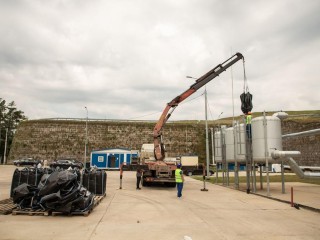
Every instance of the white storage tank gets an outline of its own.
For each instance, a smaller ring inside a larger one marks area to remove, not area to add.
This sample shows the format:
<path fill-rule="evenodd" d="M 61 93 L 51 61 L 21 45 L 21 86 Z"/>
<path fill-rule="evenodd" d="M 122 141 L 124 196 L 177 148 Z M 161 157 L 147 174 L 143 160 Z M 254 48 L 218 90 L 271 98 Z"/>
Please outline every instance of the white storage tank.
<path fill-rule="evenodd" d="M 237 162 L 246 162 L 246 138 L 245 133 L 246 135 L 245 125 L 243 124 L 237 124 L 235 125 L 236 143 L 236 152 Z"/>
<path fill-rule="evenodd" d="M 229 162 L 235 162 L 234 144 L 234 128 L 232 127 L 225 129 L 225 136 L 226 154 L 226 161 Z"/>
<path fill-rule="evenodd" d="M 265 162 L 266 158 L 268 158 L 268 161 L 274 161 L 271 156 L 271 152 L 275 149 L 282 150 L 282 141 L 281 126 L 281 122 L 279 118 L 272 116 L 267 116 L 264 118 L 263 116 L 252 119 L 251 125 L 252 129 L 252 148 L 253 160 L 256 162 Z M 266 126 L 264 126 L 264 121 L 266 122 Z"/>
<path fill-rule="evenodd" d="M 221 133 L 220 131 L 216 131 L 214 134 L 214 142 L 215 150 L 214 154 L 215 156 L 214 158 L 216 163 L 221 163 L 222 161 L 222 146 L 221 137 Z"/>
<path fill-rule="evenodd" d="M 245 142 L 245 129 L 244 124 L 236 124 L 235 127 L 227 128 L 225 131 L 225 135 L 226 155 L 226 161 L 229 162 L 235 162 L 235 159 L 238 162 L 245 162 L 246 147 Z M 236 144 L 236 153 L 233 151 L 235 151 L 234 147 Z M 236 155 L 236 159 L 235 158 L 235 153 Z"/>
<path fill-rule="evenodd" d="M 224 143 L 225 139 L 225 132 L 226 126 L 225 125 L 221 126 L 221 132 L 220 129 L 215 131 L 214 137 L 215 155 L 215 162 L 217 163 L 221 163 L 222 161 L 222 147 Z"/>

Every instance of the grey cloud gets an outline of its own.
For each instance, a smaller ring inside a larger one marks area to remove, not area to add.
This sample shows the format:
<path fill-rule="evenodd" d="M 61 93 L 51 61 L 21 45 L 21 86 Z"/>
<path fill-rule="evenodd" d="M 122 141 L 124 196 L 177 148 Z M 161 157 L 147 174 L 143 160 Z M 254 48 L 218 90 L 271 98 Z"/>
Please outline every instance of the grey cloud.
<path fill-rule="evenodd" d="M 243 53 L 246 59 L 246 69 L 250 90 L 254 95 L 254 110 L 278 108 L 319 109 L 319 104 L 314 97 L 314 89 L 319 89 L 317 63 L 320 56 L 318 47 L 320 31 L 318 27 L 320 3 L 312 0 L 307 3 L 299 0 L 287 1 L 167 1 L 55 1 L 45 2 L 9 1 L 1 2 L 0 19 L 0 86 L 3 91 L 2 99 L 13 100 L 31 118 L 68 116 L 70 117 L 83 116 L 83 106 L 88 106 L 91 117 L 102 118 L 121 118 L 141 116 L 163 111 L 165 104 L 188 88 L 193 83 L 186 75 L 198 77 L 226 59 L 231 55 L 231 50 Z M 232 115 L 231 82 L 231 74 L 228 70 L 207 86 L 209 102 L 214 116 L 223 111 L 225 116 Z M 179 107 L 171 118 L 175 119 L 203 119 L 203 97 L 198 98 Z M 242 62 L 233 66 L 235 107 L 236 115 L 241 113 L 238 99 L 243 87 L 243 77 Z M 300 89 L 299 99 L 286 100 Z M 156 119 L 160 117 L 156 113 L 149 118 Z M 202 89 L 190 98 L 201 95 Z M 300 79 L 305 79 L 309 84 L 304 84 Z M 287 89 L 284 95 L 282 88 Z"/>

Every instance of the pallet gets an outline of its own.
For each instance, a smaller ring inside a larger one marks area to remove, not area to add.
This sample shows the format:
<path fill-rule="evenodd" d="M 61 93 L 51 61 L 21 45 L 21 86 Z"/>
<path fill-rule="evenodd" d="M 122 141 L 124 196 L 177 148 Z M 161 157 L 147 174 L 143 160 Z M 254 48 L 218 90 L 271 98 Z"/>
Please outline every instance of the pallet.
<path fill-rule="evenodd" d="M 73 212 L 68 213 L 60 212 L 51 212 L 52 216 L 58 216 L 61 215 L 59 216 L 63 215 L 66 216 L 79 215 L 87 217 L 92 211 L 94 207 L 93 205 L 92 208 L 85 211 Z"/>
<path fill-rule="evenodd" d="M 93 210 L 103 199 L 106 195 L 106 194 L 99 196 L 95 196 L 93 200 L 93 203 L 92 208 L 85 211 L 75 211 L 70 213 L 56 212 L 51 212 L 52 216 L 64 215 L 68 216 L 79 215 L 87 217 Z"/>
<path fill-rule="evenodd" d="M 99 196 L 95 196 L 94 199 L 94 206 L 95 208 L 98 204 L 99 205 L 100 202 L 105 198 L 106 194 Z"/>
<path fill-rule="evenodd" d="M 53 212 L 51 213 L 53 217 L 54 216 L 62 216 L 60 215 L 66 216 L 79 215 L 87 217 L 91 213 L 92 209 L 90 210 L 89 210 L 82 212 L 73 212 L 69 213 L 57 212 Z"/>
<path fill-rule="evenodd" d="M 50 211 L 47 210 L 45 211 L 41 209 L 37 209 L 37 210 L 27 208 L 25 209 L 13 210 L 12 213 L 12 215 L 27 215 L 32 216 L 37 215 L 44 216 L 48 216 L 50 215 Z"/>
<path fill-rule="evenodd" d="M 70 216 L 71 215 L 75 215 L 88 216 L 99 203 L 105 198 L 106 194 L 103 195 L 94 197 L 93 202 L 92 208 L 89 209 L 85 211 L 73 212 L 70 213 L 56 212 L 49 210 L 43 211 L 45 210 L 39 209 L 36 210 L 28 208 L 24 209 L 13 209 L 17 207 L 15 206 L 17 205 L 13 204 L 12 199 L 7 199 L 4 201 L 0 201 L 0 214 L 8 214 L 12 213 L 12 215 L 16 215 L 43 216 L 48 216 L 50 215 L 55 216 L 62 215 L 66 215 Z M 2 213 L 2 204 L 3 206 L 3 212 L 5 213 Z"/>
<path fill-rule="evenodd" d="M 15 207 L 17 206 L 13 203 L 12 198 L 8 198 L 10 199 L 1 200 L 0 203 L 0 215 L 6 215 L 12 213 L 13 209 L 17 208 Z"/>

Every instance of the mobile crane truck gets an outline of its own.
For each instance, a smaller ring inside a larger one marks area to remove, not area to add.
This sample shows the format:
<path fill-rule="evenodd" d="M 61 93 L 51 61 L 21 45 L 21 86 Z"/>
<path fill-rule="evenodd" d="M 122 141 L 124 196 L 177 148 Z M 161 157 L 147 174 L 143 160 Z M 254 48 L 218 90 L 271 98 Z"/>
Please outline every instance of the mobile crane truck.
<path fill-rule="evenodd" d="M 213 79 L 218 76 L 224 71 L 241 59 L 245 60 L 241 53 L 237 53 L 231 57 L 224 62 L 218 65 L 207 73 L 196 80 L 194 84 L 191 85 L 189 89 L 173 99 L 172 101 L 167 104 L 154 128 L 153 132 L 154 144 L 154 153 L 155 161 L 146 163 L 143 167 L 144 170 L 142 176 L 142 185 L 145 186 L 149 185 L 152 183 L 163 183 L 170 187 L 175 187 L 175 174 L 174 174 L 176 167 L 175 163 L 165 162 L 165 147 L 162 136 L 162 130 L 165 124 L 168 120 L 177 106 L 183 101 Z"/>

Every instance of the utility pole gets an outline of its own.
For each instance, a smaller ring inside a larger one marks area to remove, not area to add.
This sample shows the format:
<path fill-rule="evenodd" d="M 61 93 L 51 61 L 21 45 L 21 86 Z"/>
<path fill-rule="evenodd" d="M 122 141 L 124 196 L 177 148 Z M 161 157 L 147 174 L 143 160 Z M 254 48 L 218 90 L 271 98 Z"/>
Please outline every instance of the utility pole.
<path fill-rule="evenodd" d="M 86 125 L 85 132 L 86 130 L 85 137 L 85 144 L 84 159 L 84 170 L 86 167 L 86 162 L 87 150 L 88 134 L 88 125 L 87 127 L 88 121 L 88 110 L 86 106 L 85 105 L 86 113 Z"/>
<path fill-rule="evenodd" d="M 208 127 L 207 110 L 207 94 L 206 85 L 205 87 L 205 118 L 206 134 L 206 161 L 207 175 L 209 178 L 209 150 L 208 133 Z"/>
<path fill-rule="evenodd" d="M 4 155 L 4 159 L 3 163 L 5 166 L 7 159 L 6 157 L 7 153 L 6 155 L 7 151 L 7 147 L 8 135 L 8 128 L 6 128 L 6 135 L 5 140 Z"/>
<path fill-rule="evenodd" d="M 211 132 L 211 143 L 212 147 L 211 145 L 212 151 L 212 164 L 215 164 L 215 156 L 214 141 L 214 129 L 212 128 L 210 128 Z"/>
<path fill-rule="evenodd" d="M 7 124 L 6 133 L 5 141 L 4 156 L 4 160 L 3 164 L 7 164 L 7 154 L 8 142 L 7 144 L 8 140 L 8 130 L 10 135 L 11 128 L 10 130 L 10 124 L 11 126 L 13 111 L 17 108 L 12 107 L 8 107 L 6 108 L 10 111 L 8 111 L 8 114 L 10 114 L 10 116 L 9 120 Z"/>

